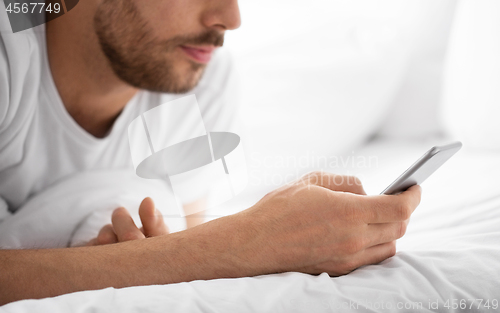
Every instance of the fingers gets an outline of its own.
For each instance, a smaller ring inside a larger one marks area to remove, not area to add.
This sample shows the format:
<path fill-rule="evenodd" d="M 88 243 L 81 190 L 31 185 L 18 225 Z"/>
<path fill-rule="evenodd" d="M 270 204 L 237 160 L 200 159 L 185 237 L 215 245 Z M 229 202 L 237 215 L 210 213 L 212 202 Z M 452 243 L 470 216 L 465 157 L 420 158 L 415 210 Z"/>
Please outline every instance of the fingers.
<path fill-rule="evenodd" d="M 115 233 L 114 232 L 112 224 L 108 224 L 101 228 L 101 229 L 97 237 L 89 241 L 86 245 L 87 246 L 94 246 L 110 244 L 117 243 L 118 239 Z"/>
<path fill-rule="evenodd" d="M 154 203 L 151 198 L 145 198 L 142 202 L 139 208 L 139 214 L 144 227 L 138 229 L 128 211 L 122 207 L 115 210 L 112 215 L 112 224 L 105 225 L 100 231 L 97 237 L 88 242 L 87 245 L 103 245 L 126 241 L 141 239 L 156 236 L 168 234 L 168 229 L 160 212 L 155 209 Z"/>
<path fill-rule="evenodd" d="M 165 223 L 163 217 L 159 211 L 155 209 L 154 203 L 152 199 L 148 197 L 143 200 L 139 208 L 139 213 L 143 227 L 143 232 L 146 237 L 152 237 L 156 236 L 165 235 L 169 233 L 168 228 Z"/>
<path fill-rule="evenodd" d="M 332 276 L 339 276 L 347 274 L 360 267 L 366 265 L 379 263 L 386 259 L 391 257 L 395 255 L 396 251 L 396 241 L 392 241 L 385 243 L 381 244 L 371 247 L 362 250 L 350 256 L 346 259 L 337 264 L 331 265 L 333 264 L 329 264 L 324 268 L 319 267 L 321 272 L 326 271 Z M 305 272 L 312 273 L 317 273 L 317 269 L 315 267 L 315 271 L 306 270 Z"/>
<path fill-rule="evenodd" d="M 415 185 L 410 188 L 406 191 L 397 195 L 389 195 L 369 196 L 361 198 L 360 201 L 364 202 L 362 205 L 365 217 L 365 223 L 387 223 L 404 221 L 408 219 L 419 204 L 421 197 L 421 186 Z"/>
<path fill-rule="evenodd" d="M 141 239 L 145 238 L 144 234 L 138 229 L 129 213 L 125 208 L 122 207 L 117 209 L 113 212 L 112 217 L 113 230 L 117 237 L 119 242 Z"/>
<path fill-rule="evenodd" d="M 98 245 L 102 245 L 116 243 L 118 242 L 118 238 L 114 231 L 113 227 L 114 226 L 110 224 L 106 224 L 100 231 L 96 239 Z"/>
<path fill-rule="evenodd" d="M 87 246 L 95 246 L 99 245 L 97 239 L 98 238 L 93 238 L 93 239 L 89 241 L 86 245 Z"/>
<path fill-rule="evenodd" d="M 394 241 L 404 236 L 409 222 L 409 219 L 404 221 L 397 222 L 391 223 L 382 223 L 372 224 L 368 225 L 366 235 L 368 239 L 366 242 L 368 247 L 379 245 L 385 243 Z"/>
<path fill-rule="evenodd" d="M 386 243 L 377 245 L 366 249 L 361 253 L 359 260 L 361 263 L 361 265 L 376 264 L 381 262 L 386 259 L 395 255 L 396 251 L 396 241 L 392 241 Z"/>
<path fill-rule="evenodd" d="M 365 192 L 361 182 L 358 178 L 353 176 L 337 175 L 331 173 L 320 171 L 316 171 L 318 172 L 313 172 L 306 175 L 298 181 L 304 183 L 312 184 L 329 189 L 333 191 L 337 191 L 346 192 L 363 195 L 366 195 L 366 192 Z"/>

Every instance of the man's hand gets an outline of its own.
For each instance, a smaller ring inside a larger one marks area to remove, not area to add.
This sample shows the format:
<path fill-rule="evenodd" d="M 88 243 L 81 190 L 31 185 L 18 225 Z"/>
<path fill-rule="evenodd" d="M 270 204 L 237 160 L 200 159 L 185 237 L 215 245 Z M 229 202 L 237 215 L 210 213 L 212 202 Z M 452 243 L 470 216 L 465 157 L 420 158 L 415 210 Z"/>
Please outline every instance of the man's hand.
<path fill-rule="evenodd" d="M 156 210 L 153 200 L 148 197 L 143 200 L 139 208 L 139 214 L 143 226 L 139 229 L 135 224 L 129 212 L 123 207 L 117 208 L 112 215 L 112 224 L 105 225 L 100 231 L 97 237 L 91 240 L 86 246 L 91 246 L 111 244 L 121 242 L 165 235 L 169 233 L 168 229 L 160 212 Z"/>
<path fill-rule="evenodd" d="M 185 282 L 194 280 L 252 276 L 278 272 L 297 271 L 314 274 L 326 272 L 332 275 L 343 275 L 361 266 L 379 262 L 395 254 L 395 240 L 404 235 L 410 216 L 419 203 L 421 194 L 421 187 L 415 186 L 398 195 L 366 196 L 359 180 L 351 177 L 322 173 L 312 173 L 292 184 L 271 192 L 248 210 L 211 221 L 190 229 L 165 236 L 159 236 L 168 232 L 162 218 L 154 213 L 154 205 L 150 199 L 145 199 L 141 205 L 140 213 L 144 228 L 138 229 L 126 211 L 121 208 L 114 213 L 112 227 L 107 226 L 96 239 L 97 244 L 117 242 L 117 244 L 61 249 L 23 250 L 0 250 L 0 291 L 0 304 L 20 299 L 48 297 L 70 292 L 111 287 L 119 288 L 131 286 Z M 154 237 L 139 241 L 135 239 Z"/>
<path fill-rule="evenodd" d="M 346 274 L 363 265 L 378 263 L 394 255 L 396 251 L 395 240 L 404 236 L 411 214 L 420 202 L 421 188 L 417 185 L 398 195 L 366 196 L 360 182 L 357 178 L 316 172 L 308 175 L 296 182 L 268 194 L 253 207 L 240 214 L 247 217 L 248 222 L 254 224 L 255 232 L 247 239 L 248 248 L 254 251 L 254 255 L 261 257 L 251 261 L 255 267 L 265 265 L 269 267 L 269 272 L 297 271 L 314 274 L 325 272 L 335 276 Z"/>

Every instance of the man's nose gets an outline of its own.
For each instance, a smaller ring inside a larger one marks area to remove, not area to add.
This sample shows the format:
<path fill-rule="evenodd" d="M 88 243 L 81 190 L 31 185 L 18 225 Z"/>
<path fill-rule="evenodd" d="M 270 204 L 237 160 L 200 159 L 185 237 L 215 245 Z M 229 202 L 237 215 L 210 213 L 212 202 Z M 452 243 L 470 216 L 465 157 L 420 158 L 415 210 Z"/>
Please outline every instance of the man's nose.
<path fill-rule="evenodd" d="M 206 27 L 211 28 L 215 28 L 219 30 L 233 30 L 239 28 L 241 24 L 241 18 L 239 9 L 238 0 L 217 0 L 215 1 L 208 1 L 209 4 L 202 17 L 202 22 Z"/>

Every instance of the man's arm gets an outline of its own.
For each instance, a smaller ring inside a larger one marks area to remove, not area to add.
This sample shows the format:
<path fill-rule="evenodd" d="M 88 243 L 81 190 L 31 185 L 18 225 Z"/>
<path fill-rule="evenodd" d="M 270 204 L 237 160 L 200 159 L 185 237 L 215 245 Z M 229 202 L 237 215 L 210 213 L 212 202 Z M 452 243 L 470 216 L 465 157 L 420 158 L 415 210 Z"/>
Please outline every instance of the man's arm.
<path fill-rule="evenodd" d="M 271 273 L 293 271 L 315 274 L 323 272 L 336 276 L 345 274 L 363 265 L 377 263 L 395 254 L 395 240 L 404 235 L 410 215 L 419 203 L 421 188 L 416 186 L 396 196 L 366 196 L 358 180 L 353 178 L 322 173 L 312 173 L 292 184 L 273 191 L 249 209 L 234 215 L 217 219 L 185 231 L 141 240 L 136 240 L 101 246 L 60 249 L 32 250 L 0 250 L 0 304 L 22 299 L 49 297 L 71 292 L 112 287 L 175 283 L 195 280 L 252 276 Z"/>
<path fill-rule="evenodd" d="M 110 244 L 126 241 L 143 239 L 147 237 L 154 237 L 168 234 L 169 230 L 160 211 L 156 210 L 153 200 L 147 196 L 141 203 L 139 209 L 139 214 L 142 225 L 140 229 L 136 226 L 129 212 L 123 207 L 117 208 L 113 213 L 111 219 L 113 223 L 103 226 L 95 238 L 94 238 L 85 245 L 90 246 Z M 206 198 L 202 198 L 194 202 L 188 204 L 184 206 L 185 212 L 197 212 L 186 216 L 186 223 L 187 229 L 200 225 L 205 221 Z"/>
<path fill-rule="evenodd" d="M 0 305 L 21 299 L 50 297 L 77 291 L 116 287 L 172 283 L 202 279 L 208 279 L 222 277 L 238 277 L 248 273 L 238 268 L 238 260 L 230 252 L 239 249 L 223 238 L 228 233 L 233 233 L 250 225 L 238 225 L 244 220 L 233 217 L 228 217 L 213 222 L 203 229 L 194 228 L 188 231 L 162 236 L 107 245 L 60 249 L 20 250 L 0 250 L 0 262 L 2 270 L 0 272 Z M 234 245 L 244 244 L 233 241 Z M 245 235 L 241 231 L 241 239 Z"/>

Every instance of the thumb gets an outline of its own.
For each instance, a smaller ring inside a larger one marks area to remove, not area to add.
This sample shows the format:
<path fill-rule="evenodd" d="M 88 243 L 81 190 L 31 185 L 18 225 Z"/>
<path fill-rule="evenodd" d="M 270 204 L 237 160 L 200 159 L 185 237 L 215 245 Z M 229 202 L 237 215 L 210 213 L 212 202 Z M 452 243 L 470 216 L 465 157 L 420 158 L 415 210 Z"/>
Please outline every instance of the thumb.
<path fill-rule="evenodd" d="M 142 202 L 139 208 L 139 215 L 143 226 L 142 228 L 143 232 L 146 237 L 152 237 L 169 234 L 168 228 L 165 223 L 160 211 L 156 210 L 153 200 L 147 196 Z"/>

